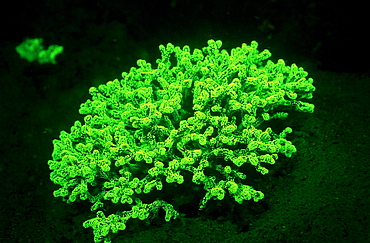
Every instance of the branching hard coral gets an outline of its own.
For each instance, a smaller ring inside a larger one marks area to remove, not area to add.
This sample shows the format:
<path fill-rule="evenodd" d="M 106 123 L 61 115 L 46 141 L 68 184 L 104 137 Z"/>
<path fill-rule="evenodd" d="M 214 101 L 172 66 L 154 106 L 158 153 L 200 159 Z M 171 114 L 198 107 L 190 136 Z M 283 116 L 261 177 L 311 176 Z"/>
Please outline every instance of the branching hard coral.
<path fill-rule="evenodd" d="M 84 124 L 77 120 L 69 132 L 62 131 L 59 138 L 54 141 L 54 150 L 49 164 L 51 171 L 51 180 L 62 187 L 54 192 L 54 197 L 62 197 L 70 203 L 80 200 L 88 200 L 92 205 L 91 210 L 96 212 L 96 217 L 86 221 L 83 225 L 93 229 L 96 242 L 110 242 L 110 234 L 125 229 L 129 219 L 145 220 L 163 208 L 166 222 L 180 215 L 169 198 L 189 192 L 195 186 L 203 188 L 203 198 L 200 203 L 200 209 L 206 208 L 208 200 L 234 200 L 238 203 L 252 199 L 256 202 L 264 198 L 264 194 L 245 183 L 248 170 L 255 170 L 263 174 L 268 174 L 267 164 L 274 164 L 281 153 L 290 158 L 297 148 L 285 137 L 293 131 L 289 126 L 279 133 L 274 132 L 271 128 L 261 129 L 260 124 L 273 119 L 287 118 L 289 110 L 313 113 L 315 106 L 302 100 L 312 99 L 312 93 L 315 89 L 312 78 L 307 78 L 307 72 L 293 64 L 287 67 L 281 58 L 277 63 L 267 60 L 271 55 L 268 50 L 257 51 L 258 44 L 254 40 L 250 45 L 244 44 L 229 51 L 220 49 L 223 42 L 210 40 L 205 48 L 191 50 L 189 46 L 160 45 L 161 58 L 156 61 L 156 69 L 144 60 L 137 60 L 138 67 L 132 67 L 129 72 L 122 72 L 122 80 L 116 79 L 89 90 L 92 98 L 82 104 L 79 111 L 84 117 Z M 102 212 L 110 202 L 121 207 L 119 211 L 109 214 Z M 170 190 L 176 185 L 176 191 Z"/>

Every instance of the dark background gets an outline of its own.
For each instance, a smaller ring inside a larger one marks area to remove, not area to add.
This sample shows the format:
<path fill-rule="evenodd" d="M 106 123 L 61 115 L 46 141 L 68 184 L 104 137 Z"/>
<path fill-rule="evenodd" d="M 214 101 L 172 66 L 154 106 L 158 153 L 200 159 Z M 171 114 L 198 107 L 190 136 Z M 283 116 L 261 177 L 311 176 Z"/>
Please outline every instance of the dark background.
<path fill-rule="evenodd" d="M 291 138 L 299 151 L 291 158 L 279 158 L 277 169 L 259 180 L 257 188 L 265 193 L 265 199 L 257 203 L 247 202 L 242 205 L 232 205 L 232 202 L 212 203 L 203 214 L 184 210 L 188 215 L 184 218 L 166 223 L 162 221 L 128 223 L 128 229 L 114 236 L 117 242 L 370 242 L 369 174 L 369 106 L 370 102 L 369 51 L 369 24 L 367 7 L 354 2 L 266 0 L 258 1 L 166 1 L 91 1 L 83 0 L 8 2 L 1 5 L 0 75 L 1 81 L 0 136 L 0 242 L 93 242 L 91 229 L 83 229 L 82 222 L 93 216 L 83 204 L 68 205 L 59 198 L 54 198 L 52 192 L 57 188 L 49 179 L 50 172 L 47 164 L 52 152 L 52 140 L 58 137 L 61 130 L 69 130 L 74 121 L 82 118 L 78 113 L 79 105 L 89 98 L 88 88 L 120 77 L 121 73 L 136 65 L 136 60 L 140 58 L 153 62 L 159 57 L 158 45 L 170 42 L 180 46 L 187 44 L 192 48 L 202 48 L 209 39 L 221 39 L 226 50 L 257 40 L 260 50 L 267 48 L 273 53 L 272 60 L 283 58 L 288 65 L 294 63 L 305 68 L 314 79 L 317 90 L 314 94 L 315 113 L 291 115 L 282 125 L 292 127 L 294 132 Z M 44 38 L 44 45 L 58 44 L 64 47 L 64 53 L 57 56 L 57 64 L 28 63 L 15 52 L 15 47 L 26 38 Z"/>

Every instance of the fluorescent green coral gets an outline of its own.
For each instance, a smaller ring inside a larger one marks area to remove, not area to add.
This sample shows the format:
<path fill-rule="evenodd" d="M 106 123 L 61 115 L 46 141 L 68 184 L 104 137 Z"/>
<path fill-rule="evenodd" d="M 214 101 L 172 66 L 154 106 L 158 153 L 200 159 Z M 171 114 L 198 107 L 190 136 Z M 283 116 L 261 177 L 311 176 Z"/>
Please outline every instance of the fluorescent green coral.
<path fill-rule="evenodd" d="M 166 213 L 166 221 L 177 217 L 178 213 L 170 203 L 161 198 L 141 199 L 154 193 L 168 199 L 164 189 L 176 184 L 179 189 L 177 193 L 191 190 L 192 183 L 203 186 L 204 197 L 200 203 L 200 209 L 204 208 L 211 199 L 220 200 L 233 199 L 238 203 L 252 199 L 257 202 L 265 197 L 263 193 L 244 183 L 250 169 L 254 169 L 264 175 L 269 172 L 266 166 L 275 164 L 280 153 L 290 158 L 297 148 L 285 137 L 293 131 L 289 126 L 278 134 L 268 127 L 263 130 L 258 127 L 263 123 L 275 119 L 286 118 L 289 110 L 313 113 L 314 105 L 303 100 L 312 98 L 312 93 L 315 89 L 312 78 L 307 78 L 307 72 L 293 64 L 287 67 L 281 58 L 277 63 L 267 60 L 271 55 L 267 49 L 259 53 L 257 41 L 232 49 L 230 53 L 220 49 L 223 42 L 210 40 L 205 48 L 191 50 L 189 46 L 160 45 L 161 58 L 157 60 L 155 68 L 144 60 L 137 60 L 138 67 L 132 67 L 129 72 L 122 72 L 122 80 L 116 79 L 89 90 L 92 98 L 81 105 L 80 112 L 84 116 L 84 123 L 76 121 L 70 132 L 62 132 L 59 139 L 54 141 L 53 159 L 49 161 L 52 181 L 62 187 L 53 193 L 71 202 L 78 200 L 89 200 L 92 204 L 91 210 L 95 212 L 110 202 L 128 209 L 106 217 L 101 210 L 97 212 L 97 217 L 86 221 L 84 227 L 93 227 L 96 242 L 103 240 L 109 243 L 109 234 L 125 229 L 129 218 L 144 220 L 162 208 Z"/>
<path fill-rule="evenodd" d="M 36 61 L 36 60 L 41 64 L 45 63 L 49 63 L 56 64 L 56 55 L 60 54 L 64 51 L 62 46 L 54 45 L 49 46 L 46 50 L 42 44 L 43 40 L 42 38 L 36 38 L 34 39 L 27 39 L 22 43 L 16 47 L 16 50 L 20 57 L 25 59 L 30 62 Z"/>

